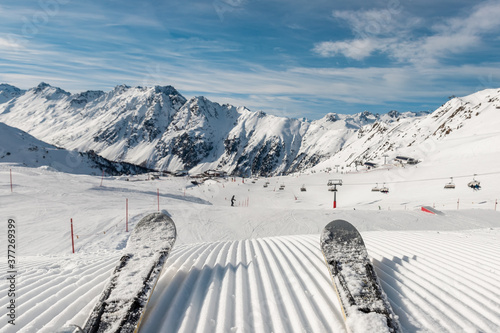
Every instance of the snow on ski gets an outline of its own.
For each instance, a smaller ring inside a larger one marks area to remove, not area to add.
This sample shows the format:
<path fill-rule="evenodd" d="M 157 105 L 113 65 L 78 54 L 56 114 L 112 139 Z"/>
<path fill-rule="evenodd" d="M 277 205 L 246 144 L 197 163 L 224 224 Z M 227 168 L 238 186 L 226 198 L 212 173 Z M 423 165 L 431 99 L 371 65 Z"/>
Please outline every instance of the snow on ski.
<path fill-rule="evenodd" d="M 320 241 L 322 251 L 340 303 L 348 331 L 352 333 L 365 333 L 369 332 L 376 333 L 388 332 L 395 333 L 401 332 L 400 326 L 376 275 L 362 238 L 357 229 L 347 221 L 341 220 L 336 220 L 329 223 L 323 230 Z"/>
<path fill-rule="evenodd" d="M 84 333 L 122 333 L 137 332 L 145 309 L 167 258 L 176 240 L 176 230 L 174 222 L 166 215 L 162 213 L 152 213 L 141 219 L 134 229 L 127 244 L 125 252 L 102 293 L 98 302 L 91 313 L 83 329 Z"/>

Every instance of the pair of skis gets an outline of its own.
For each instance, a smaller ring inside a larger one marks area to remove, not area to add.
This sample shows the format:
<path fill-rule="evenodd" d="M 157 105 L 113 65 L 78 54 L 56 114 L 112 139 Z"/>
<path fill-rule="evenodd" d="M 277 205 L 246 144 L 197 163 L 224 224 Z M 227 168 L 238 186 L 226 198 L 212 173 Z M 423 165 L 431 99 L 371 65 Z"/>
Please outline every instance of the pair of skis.
<path fill-rule="evenodd" d="M 120 260 L 83 328 L 77 330 L 86 333 L 137 333 L 146 307 L 169 254 L 176 240 L 176 228 L 174 222 L 164 213 L 154 213 L 146 216 L 136 225 L 128 241 L 125 254 Z M 337 220 L 328 224 L 321 233 L 320 245 L 339 300 L 348 331 L 352 333 L 381 332 L 401 333 L 400 326 L 382 289 L 369 258 L 361 236 L 354 226 L 344 220 Z"/>

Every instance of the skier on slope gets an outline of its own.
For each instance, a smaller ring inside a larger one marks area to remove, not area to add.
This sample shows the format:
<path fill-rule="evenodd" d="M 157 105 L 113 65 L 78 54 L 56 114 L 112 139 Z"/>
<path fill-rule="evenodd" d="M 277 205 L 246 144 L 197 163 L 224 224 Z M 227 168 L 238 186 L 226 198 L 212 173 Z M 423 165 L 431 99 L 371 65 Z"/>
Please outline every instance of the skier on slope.
<path fill-rule="evenodd" d="M 235 195 L 233 195 L 231 199 L 231 206 L 234 206 L 235 199 Z"/>

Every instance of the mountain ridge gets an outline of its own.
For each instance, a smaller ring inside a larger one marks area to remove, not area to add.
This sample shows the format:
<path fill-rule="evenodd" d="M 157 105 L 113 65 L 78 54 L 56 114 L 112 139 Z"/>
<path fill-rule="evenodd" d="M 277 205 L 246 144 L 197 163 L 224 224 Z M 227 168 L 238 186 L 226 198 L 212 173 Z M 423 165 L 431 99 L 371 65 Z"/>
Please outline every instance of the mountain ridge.
<path fill-rule="evenodd" d="M 0 148 L 0 162 L 20 165 L 30 167 L 42 167 L 63 172 L 75 174 L 81 174 L 100 175 L 102 171 L 109 175 L 136 174 L 146 173 L 153 171 L 124 162 L 116 162 L 108 160 L 96 154 L 92 151 L 86 152 L 69 151 L 46 143 L 17 128 L 9 126 L 0 122 L 0 137 L 2 144 Z"/>
<path fill-rule="evenodd" d="M 37 87 L 23 91 L 9 85 L 0 85 L 0 96 L 8 96 L 0 105 L 0 121 L 19 128 L 46 142 L 72 150 L 85 151 L 93 150 L 100 155 L 111 160 L 123 161 L 148 168 L 166 171 L 185 169 L 195 173 L 210 169 L 220 169 L 234 175 L 276 175 L 302 171 L 328 161 L 347 166 L 373 160 L 380 162 L 383 155 L 397 148 L 408 148 L 395 143 L 389 136 L 399 129 L 417 131 L 414 126 L 423 122 L 427 136 L 440 132 L 443 139 L 459 126 L 464 127 L 464 121 L 473 117 L 470 109 L 482 103 L 497 105 L 498 91 L 490 102 L 484 101 L 484 91 L 475 97 L 465 97 L 469 104 L 462 105 L 460 97 L 450 100 L 432 114 L 424 112 L 400 112 L 393 110 L 386 114 L 373 114 L 366 111 L 351 115 L 344 115 L 330 112 L 320 119 L 311 121 L 268 115 L 262 111 L 255 112 L 245 108 L 214 102 L 201 95 L 187 99 L 172 86 L 132 87 L 121 85 L 108 92 L 90 91 L 73 94 L 41 82 Z M 461 109 L 456 112 L 459 122 L 451 122 L 441 117 L 429 118 L 436 114 L 451 112 L 461 107 L 467 110 L 468 118 Z M 420 136 L 413 144 L 425 141 Z M 4 93 L 3 86 L 9 89 L 10 94 Z M 426 132 L 432 126 L 433 133 Z"/>

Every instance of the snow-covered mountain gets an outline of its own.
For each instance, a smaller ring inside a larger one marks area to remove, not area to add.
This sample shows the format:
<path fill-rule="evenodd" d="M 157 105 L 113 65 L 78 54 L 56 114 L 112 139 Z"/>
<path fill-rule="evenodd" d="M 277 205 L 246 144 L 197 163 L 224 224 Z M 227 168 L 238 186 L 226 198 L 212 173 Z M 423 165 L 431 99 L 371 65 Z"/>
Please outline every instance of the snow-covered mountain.
<path fill-rule="evenodd" d="M 308 121 L 268 115 L 261 111 L 253 112 L 244 107 L 218 104 L 203 97 L 194 97 L 188 100 L 171 86 L 139 87 L 118 86 L 110 92 L 94 91 L 72 94 L 42 82 L 36 87 L 23 92 L 7 85 L 0 85 L 0 94 L 7 97 L 0 104 L 0 121 L 19 128 L 42 140 L 61 147 L 83 151 L 91 150 L 108 159 L 128 162 L 150 168 L 172 171 L 186 169 L 194 173 L 208 169 L 221 169 L 236 175 L 268 175 L 294 172 L 317 166 L 352 165 L 369 161 L 383 162 L 386 153 L 390 159 L 402 154 L 418 158 L 425 158 L 420 145 L 431 140 L 434 145 L 450 137 L 463 135 L 475 130 L 477 123 L 498 124 L 497 109 L 500 92 L 496 90 L 486 90 L 464 98 L 454 98 L 431 114 L 392 111 L 383 115 L 364 112 L 353 115 L 328 114 L 320 120 Z"/>
<path fill-rule="evenodd" d="M 500 142 L 500 89 L 488 89 L 464 97 L 451 99 L 432 113 L 424 116 L 414 117 L 397 117 L 395 122 L 377 121 L 363 127 L 347 140 L 339 152 L 317 167 L 331 167 L 335 165 L 347 166 L 369 162 L 380 164 L 391 161 L 399 155 L 413 158 L 417 160 L 430 162 L 437 160 L 460 164 L 466 158 L 477 159 L 481 158 L 485 163 L 493 153 L 498 151 L 497 147 Z"/>
<path fill-rule="evenodd" d="M 10 100 L 23 94 L 25 91 L 22 90 L 18 88 L 8 84 L 0 84 L 0 103 L 4 103 Z"/>
<path fill-rule="evenodd" d="M 128 163 L 120 162 L 112 162 L 92 152 L 85 152 L 69 151 L 65 149 L 55 147 L 37 139 L 25 132 L 0 122 L 0 142 L 2 143 L 0 147 L 0 163 L 9 163 L 22 166 L 35 167 L 45 167 L 54 170 L 75 174 L 92 174 L 97 175 L 104 171 L 108 175 L 131 174 L 145 173 L 151 171 Z"/>

